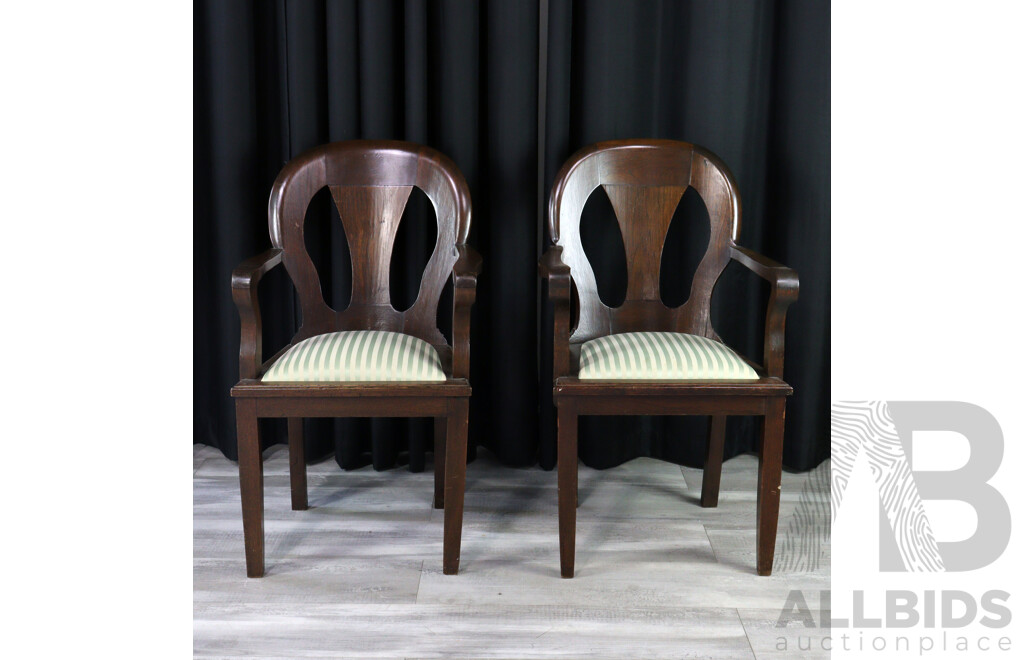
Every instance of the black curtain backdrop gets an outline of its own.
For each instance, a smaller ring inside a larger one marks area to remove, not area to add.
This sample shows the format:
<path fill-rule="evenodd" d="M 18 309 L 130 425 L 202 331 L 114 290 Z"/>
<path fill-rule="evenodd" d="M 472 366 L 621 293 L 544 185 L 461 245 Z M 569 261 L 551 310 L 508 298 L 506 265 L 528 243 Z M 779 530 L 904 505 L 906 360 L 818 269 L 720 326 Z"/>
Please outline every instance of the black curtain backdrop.
<path fill-rule="evenodd" d="M 229 271 L 243 259 L 269 247 L 266 208 L 271 184 L 285 162 L 310 146 L 346 139 L 401 139 L 429 145 L 449 155 L 470 182 L 474 221 L 469 240 L 486 259 L 473 314 L 470 443 L 488 447 L 506 464 L 555 466 L 554 416 L 550 393 L 550 311 L 541 301 L 535 260 L 547 239 L 544 218 L 538 218 L 538 178 L 544 202 L 559 166 L 578 148 L 599 140 L 650 137 L 685 140 L 705 146 L 723 158 L 736 176 L 744 206 L 740 242 L 800 271 L 801 297 L 788 314 L 786 378 L 796 389 L 788 408 L 784 463 L 793 469 L 809 469 L 828 456 L 830 235 L 830 5 L 815 0 L 762 2 L 468 1 L 312 1 L 251 3 L 213 0 L 195 5 L 194 441 L 214 445 L 235 460 L 234 408 L 227 391 L 236 380 L 239 322 L 230 296 Z M 580 455 L 586 465 L 606 468 L 642 455 L 697 467 L 703 463 L 706 421 L 698 417 L 581 418 Z M 334 455 L 343 468 L 405 464 L 421 470 L 433 436 L 429 420 L 307 420 L 307 455 Z M 727 269 L 715 292 L 713 320 L 724 340 L 760 360 L 767 285 L 734 264 Z M 662 289 L 667 304 L 684 303 L 694 266 L 707 243 L 707 214 L 691 190 L 676 212 L 663 258 Z M 348 302 L 350 278 L 347 245 L 328 196 L 319 195 L 309 209 L 307 244 L 320 272 L 325 298 L 339 308 Z M 621 301 L 626 287 L 623 247 L 607 198 L 598 190 L 584 209 L 583 237 L 606 304 Z M 410 305 L 435 236 L 428 202 L 414 195 L 400 230 L 391 272 L 394 306 Z M 261 284 L 266 356 L 286 344 L 299 323 L 294 295 L 284 269 L 275 269 Z M 726 457 L 754 449 L 758 424 L 750 418 L 732 418 L 728 426 Z M 283 423 L 266 421 L 263 443 L 286 442 Z M 450 328 L 450 294 L 445 294 L 438 325 Z"/>

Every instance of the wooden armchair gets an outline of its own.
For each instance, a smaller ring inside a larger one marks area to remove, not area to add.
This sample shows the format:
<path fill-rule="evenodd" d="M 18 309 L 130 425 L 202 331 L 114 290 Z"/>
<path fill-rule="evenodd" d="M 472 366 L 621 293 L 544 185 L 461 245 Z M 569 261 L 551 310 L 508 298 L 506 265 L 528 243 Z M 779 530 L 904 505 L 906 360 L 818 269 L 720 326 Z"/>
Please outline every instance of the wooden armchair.
<path fill-rule="evenodd" d="M 481 257 L 465 243 L 470 226 L 471 206 L 468 185 L 450 159 L 428 147 L 392 141 L 351 141 L 316 147 L 288 163 L 275 181 L 269 203 L 269 227 L 273 248 L 242 263 L 232 274 L 232 292 L 241 317 L 240 380 L 230 391 L 236 402 L 240 481 L 248 577 L 264 575 L 263 486 L 258 417 L 288 418 L 292 509 L 308 508 L 301 420 L 306 417 L 435 417 L 435 508 L 444 508 L 443 573 L 458 573 L 464 494 L 469 396 L 470 318 Z M 339 313 L 325 304 L 315 267 L 305 247 L 303 230 L 307 206 L 316 191 L 328 187 L 339 211 L 351 252 L 352 290 L 350 306 Z M 398 225 L 413 186 L 420 188 L 432 202 L 437 220 L 437 242 L 425 269 L 415 303 L 406 312 L 394 310 L 390 302 L 389 279 L 391 255 Z M 266 272 L 282 262 L 296 289 L 303 322 L 290 344 L 264 363 L 262 359 L 261 319 L 257 296 L 257 283 Z M 437 327 L 438 300 L 450 275 L 454 278 L 452 347 Z"/>
<path fill-rule="evenodd" d="M 574 575 L 577 492 L 577 416 L 582 415 L 710 415 L 710 423 L 701 504 L 709 508 L 717 505 L 727 414 L 764 416 L 757 493 L 757 572 L 768 576 L 772 569 L 778 517 L 785 404 L 793 389 L 782 380 L 786 308 L 798 298 L 798 278 L 794 271 L 735 244 L 740 224 L 740 203 L 731 173 L 715 155 L 692 144 L 663 140 L 634 140 L 597 143 L 577 152 L 558 173 L 549 202 L 549 230 L 555 245 L 549 248 L 538 264 L 554 307 L 554 400 L 558 410 L 558 481 L 561 575 L 568 578 Z M 712 327 L 710 312 L 712 290 L 730 259 L 741 264 L 772 284 L 766 319 L 763 367 L 728 349 Z M 707 207 L 711 225 L 708 248 L 694 274 L 688 301 L 671 309 L 662 303 L 659 287 L 662 250 L 674 211 L 687 187 L 694 187 Z M 621 307 L 609 308 L 600 300 L 593 270 L 583 250 L 580 234 L 581 213 L 589 196 L 600 185 L 610 198 L 624 242 L 628 277 L 627 293 Z M 577 292 L 578 322 L 569 327 L 573 284 Z"/>

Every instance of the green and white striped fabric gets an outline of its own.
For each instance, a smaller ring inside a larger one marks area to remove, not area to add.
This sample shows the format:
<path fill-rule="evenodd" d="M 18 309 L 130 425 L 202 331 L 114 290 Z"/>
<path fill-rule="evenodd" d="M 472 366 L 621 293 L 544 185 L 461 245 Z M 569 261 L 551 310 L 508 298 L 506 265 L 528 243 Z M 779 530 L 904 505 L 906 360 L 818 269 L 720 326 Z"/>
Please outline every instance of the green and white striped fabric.
<path fill-rule="evenodd" d="M 418 338 L 399 333 L 380 331 L 344 331 L 315 336 L 302 341 L 291 348 L 274 363 L 263 377 L 263 382 L 420 381 L 446 381 L 437 352 L 430 344 Z"/>
<path fill-rule="evenodd" d="M 681 333 L 659 332 L 637 332 L 610 335 L 585 342 L 581 348 L 579 379 L 584 380 L 755 380 L 759 378 L 755 371 L 733 351 L 723 344 L 705 337 Z"/>

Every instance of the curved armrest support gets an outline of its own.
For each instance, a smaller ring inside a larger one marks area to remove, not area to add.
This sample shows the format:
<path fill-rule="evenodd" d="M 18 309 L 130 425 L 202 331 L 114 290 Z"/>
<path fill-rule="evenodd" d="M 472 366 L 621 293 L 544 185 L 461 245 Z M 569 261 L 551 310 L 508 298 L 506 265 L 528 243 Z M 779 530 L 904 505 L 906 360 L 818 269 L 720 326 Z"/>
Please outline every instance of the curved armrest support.
<path fill-rule="evenodd" d="M 262 331 L 257 292 L 258 283 L 264 274 L 281 262 L 283 250 L 275 248 L 246 260 L 233 271 L 231 280 L 232 296 L 240 314 L 241 324 L 241 336 L 239 358 L 239 367 L 240 379 L 254 379 L 258 377 L 262 361 Z"/>
<path fill-rule="evenodd" d="M 733 245 L 731 249 L 731 258 L 767 281 L 772 286 L 767 308 L 764 345 L 764 366 L 769 376 L 781 379 L 783 374 L 784 356 L 785 320 L 787 308 L 798 299 L 799 281 L 796 271 L 748 249 Z"/>
<path fill-rule="evenodd" d="M 475 299 L 477 279 L 482 267 L 482 256 L 473 248 L 465 244 L 456 246 L 458 257 L 453 267 L 454 288 L 452 333 L 453 341 L 452 377 L 469 379 L 470 367 L 470 331 L 471 309 Z"/>
<path fill-rule="evenodd" d="M 570 268 L 562 260 L 562 246 L 550 246 L 538 262 L 540 275 L 548 280 L 548 296 L 553 305 L 554 324 L 553 337 L 553 375 L 554 379 L 569 375 L 570 365 L 569 339 L 571 330 L 570 323 L 570 307 L 572 280 Z"/>

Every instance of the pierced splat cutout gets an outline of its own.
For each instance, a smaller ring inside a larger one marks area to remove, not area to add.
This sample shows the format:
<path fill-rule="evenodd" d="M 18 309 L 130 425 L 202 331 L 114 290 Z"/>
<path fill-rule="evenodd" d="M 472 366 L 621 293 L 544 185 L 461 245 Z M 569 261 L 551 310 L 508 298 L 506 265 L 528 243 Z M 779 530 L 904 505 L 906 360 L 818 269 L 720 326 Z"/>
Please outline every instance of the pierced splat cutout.
<path fill-rule="evenodd" d="M 583 248 L 594 271 L 597 289 L 602 303 L 613 308 L 621 305 L 626 297 L 628 271 L 625 247 L 614 209 L 608 197 L 600 187 L 587 200 L 581 213 L 580 230 L 580 238 Z"/>
<path fill-rule="evenodd" d="M 420 189 L 413 187 L 397 230 L 392 250 L 389 277 L 391 306 L 400 311 L 407 310 L 415 303 L 424 271 L 437 240 L 436 220 L 432 204 Z M 450 304 L 446 307 L 443 293 L 439 323 L 443 331 L 446 327 L 444 322 L 447 315 L 442 312 L 450 308 Z M 445 291 L 451 288 L 446 284 Z"/>
<path fill-rule="evenodd" d="M 672 308 L 678 307 L 687 301 L 693 277 L 700 262 L 706 252 L 710 237 L 710 222 L 704 202 L 693 188 L 687 188 L 678 204 L 666 235 L 662 252 L 659 280 L 660 297 L 666 306 Z"/>

